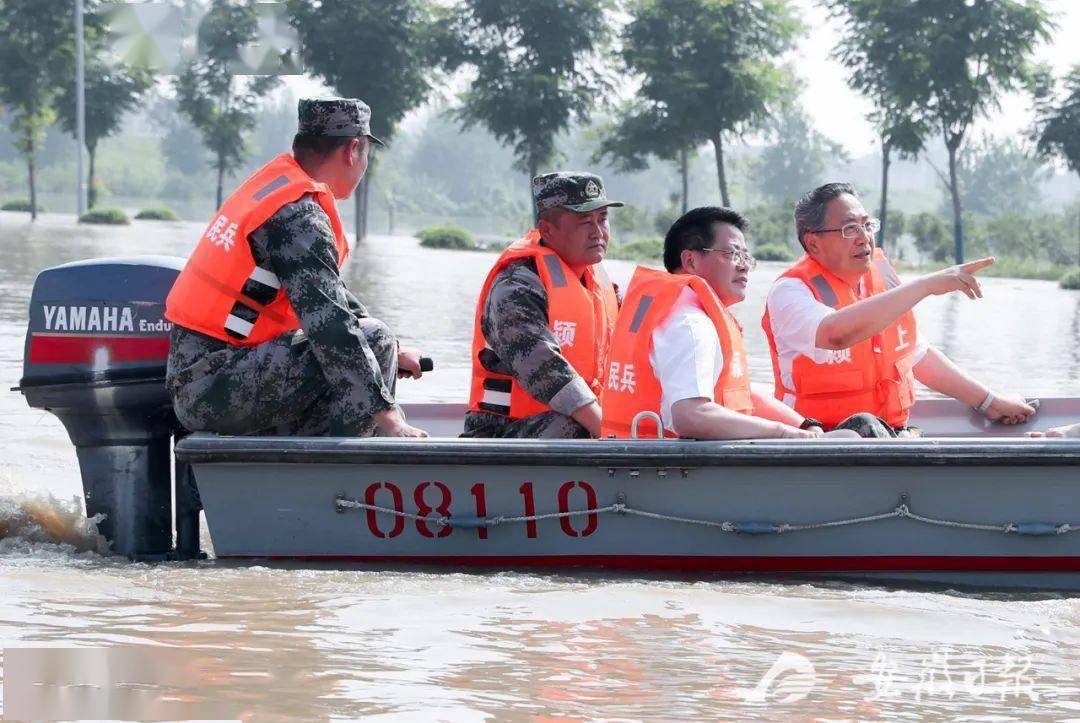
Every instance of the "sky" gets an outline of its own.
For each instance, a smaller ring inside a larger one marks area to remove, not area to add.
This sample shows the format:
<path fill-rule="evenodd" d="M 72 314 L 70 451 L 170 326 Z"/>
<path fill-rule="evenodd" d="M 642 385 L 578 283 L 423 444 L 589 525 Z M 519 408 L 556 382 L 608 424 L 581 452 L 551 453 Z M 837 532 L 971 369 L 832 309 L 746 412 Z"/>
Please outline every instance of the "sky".
<path fill-rule="evenodd" d="M 799 44 L 792 60 L 803 81 L 800 97 L 804 108 L 813 119 L 818 130 L 844 147 L 853 158 L 877 152 L 878 139 L 866 117 L 872 104 L 848 87 L 845 81 L 847 71 L 831 57 L 834 39 L 842 29 L 815 0 L 793 0 L 809 29 Z M 1071 66 L 1080 62 L 1080 0 L 1043 0 L 1058 26 L 1050 42 L 1039 48 L 1035 55 L 1035 61 L 1049 63 L 1058 77 L 1064 74 Z M 1024 132 L 1032 120 L 1030 101 L 1018 92 L 1002 98 L 1001 109 L 990 117 L 977 119 L 972 136 L 986 133 L 1000 137 Z M 307 77 L 291 76 L 286 85 L 299 95 L 326 94 L 325 86 Z M 404 119 L 407 127 L 417 120 L 415 112 L 414 117 Z"/>
<path fill-rule="evenodd" d="M 828 12 L 811 0 L 796 0 L 810 31 L 800 44 L 796 54 L 796 66 L 805 83 L 801 96 L 804 107 L 814 120 L 818 130 L 841 144 L 854 156 L 875 152 L 878 142 L 872 127 L 865 119 L 872 105 L 848 87 L 845 82 L 846 72 L 830 55 L 839 26 L 828 17 Z M 1051 43 L 1040 48 L 1034 56 L 1037 61 L 1050 63 L 1056 76 L 1062 75 L 1072 65 L 1080 62 L 1080 0 L 1043 0 L 1046 6 L 1055 17 L 1058 28 L 1053 35 Z M 1016 92 L 1003 98 L 1001 110 L 991 117 L 976 121 L 973 136 L 986 132 L 998 137 L 1023 131 L 1031 123 L 1030 101 Z"/>

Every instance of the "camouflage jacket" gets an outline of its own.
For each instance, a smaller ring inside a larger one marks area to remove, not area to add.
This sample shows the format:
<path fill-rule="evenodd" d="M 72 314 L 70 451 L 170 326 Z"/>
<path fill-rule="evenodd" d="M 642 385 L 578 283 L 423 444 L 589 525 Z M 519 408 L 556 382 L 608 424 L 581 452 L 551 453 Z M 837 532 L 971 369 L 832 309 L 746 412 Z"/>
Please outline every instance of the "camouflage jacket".
<path fill-rule="evenodd" d="M 569 416 L 578 409 L 597 399 L 588 384 L 574 369 L 560 351 L 560 346 L 549 327 L 547 294 L 531 259 L 512 262 L 497 275 L 491 286 L 481 319 L 481 329 L 492 352 L 486 359 L 486 365 L 491 371 L 511 375 L 526 392 L 558 413 Z"/>
<path fill-rule="evenodd" d="M 366 308 L 344 285 L 336 262 L 337 254 L 332 228 L 325 212 L 310 195 L 284 206 L 248 236 L 255 264 L 272 272 L 279 278 L 331 389 L 338 390 L 366 390 L 373 414 L 393 406 L 395 402 L 391 389 L 393 381 L 384 379 L 378 362 L 356 320 L 369 316 Z M 225 342 L 176 327 L 173 333 L 187 336 L 182 345 L 190 359 L 170 358 L 170 369 L 175 375 L 174 385 L 183 385 L 184 370 L 195 363 L 194 352 L 212 353 L 228 346 Z"/>

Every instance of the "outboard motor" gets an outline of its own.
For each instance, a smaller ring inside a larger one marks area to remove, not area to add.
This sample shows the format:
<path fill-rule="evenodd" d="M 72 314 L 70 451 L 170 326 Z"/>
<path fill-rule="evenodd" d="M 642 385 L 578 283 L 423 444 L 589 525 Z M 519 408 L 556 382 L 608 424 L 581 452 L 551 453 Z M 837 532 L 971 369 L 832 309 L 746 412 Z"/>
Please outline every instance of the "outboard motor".
<path fill-rule="evenodd" d="M 61 420 L 77 450 L 88 516 L 104 513 L 98 530 L 111 542 L 113 552 L 138 560 L 165 559 L 172 552 L 172 436 L 180 430 L 164 383 L 171 325 L 164 317 L 165 299 L 185 261 L 178 257 L 144 256 L 72 262 L 40 272 L 33 289 L 20 390 L 31 407 L 49 410 Z M 189 557 L 198 552 L 198 507 L 188 471 L 177 468 L 177 544 Z"/>

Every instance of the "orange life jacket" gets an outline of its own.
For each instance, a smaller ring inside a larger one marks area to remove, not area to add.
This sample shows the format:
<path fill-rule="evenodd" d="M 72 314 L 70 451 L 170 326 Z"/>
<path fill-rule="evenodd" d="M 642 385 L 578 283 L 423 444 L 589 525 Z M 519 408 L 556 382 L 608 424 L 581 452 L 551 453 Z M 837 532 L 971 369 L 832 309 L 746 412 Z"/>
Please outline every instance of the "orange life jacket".
<path fill-rule="evenodd" d="M 789 403 L 794 398 L 793 408 L 804 416 L 820 420 L 830 429 L 853 413 L 870 412 L 896 427 L 905 426 L 916 397 L 912 357 L 918 339 L 914 312 L 908 311 L 878 334 L 847 349 L 833 351 L 828 362 L 819 364 L 803 355 L 797 355 L 792 364 L 792 389 L 784 385 L 768 309 L 761 322 L 769 344 L 774 373 L 776 398 Z M 817 300 L 835 309 L 841 309 L 860 300 L 855 289 L 805 254 L 781 278 L 797 278 L 807 285 Z M 871 268 L 863 278 L 866 294 L 873 296 L 899 285 L 899 279 L 882 251 L 876 248 L 873 253 Z"/>
<path fill-rule="evenodd" d="M 601 437 L 629 438 L 633 418 L 643 410 L 660 414 L 662 389 L 650 362 L 653 331 L 668 318 L 683 289 L 688 286 L 696 293 L 705 313 L 714 324 L 723 354 L 724 366 L 715 387 L 713 397 L 718 404 L 743 414 L 752 414 L 753 408 L 746 356 L 741 327 L 704 280 L 695 275 L 670 273 L 639 266 L 633 276 L 616 323 L 606 383 L 603 391 Z M 655 422 L 644 419 L 638 425 L 638 436 L 657 435 Z M 665 429 L 663 434 L 668 437 L 678 436 Z"/>
<path fill-rule="evenodd" d="M 472 352 L 472 374 L 469 411 L 494 413 L 518 419 L 549 411 L 549 407 L 528 394 L 512 376 L 492 372 L 483 365 L 483 352 L 489 348 L 481 328 L 481 320 L 491 287 L 498 274 L 511 262 L 521 259 L 533 259 L 548 297 L 548 322 L 564 357 L 599 397 L 601 386 L 600 377 L 609 347 L 618 307 L 616 292 L 600 263 L 586 269 L 583 283 L 556 252 L 540 244 L 539 230 L 533 229 L 522 239 L 510 245 L 499 258 L 485 280 L 476 306 Z"/>
<path fill-rule="evenodd" d="M 288 153 L 277 156 L 249 177 L 225 202 L 203 234 L 167 297 L 165 317 L 178 325 L 236 345 L 255 346 L 301 326 L 277 276 L 269 270 L 256 266 L 247 237 L 283 206 L 311 193 L 329 217 L 335 238 L 339 269 L 348 254 L 348 246 L 332 192 L 326 184 L 314 181 Z"/>

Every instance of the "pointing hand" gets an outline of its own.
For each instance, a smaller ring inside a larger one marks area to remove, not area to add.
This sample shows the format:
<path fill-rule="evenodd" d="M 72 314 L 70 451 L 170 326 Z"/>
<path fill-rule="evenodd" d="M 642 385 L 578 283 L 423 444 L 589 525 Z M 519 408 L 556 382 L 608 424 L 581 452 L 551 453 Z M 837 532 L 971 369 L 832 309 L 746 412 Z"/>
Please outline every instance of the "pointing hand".
<path fill-rule="evenodd" d="M 926 285 L 930 295 L 940 295 L 956 291 L 961 291 L 971 299 L 982 298 L 981 286 L 973 274 L 991 265 L 995 262 L 994 256 L 981 259 L 950 267 L 922 277 L 920 281 Z"/>

